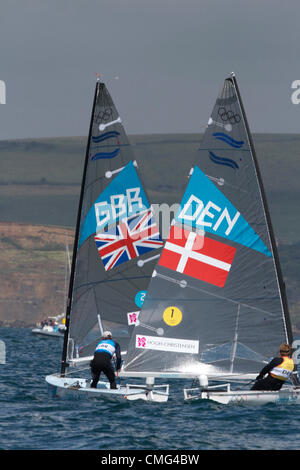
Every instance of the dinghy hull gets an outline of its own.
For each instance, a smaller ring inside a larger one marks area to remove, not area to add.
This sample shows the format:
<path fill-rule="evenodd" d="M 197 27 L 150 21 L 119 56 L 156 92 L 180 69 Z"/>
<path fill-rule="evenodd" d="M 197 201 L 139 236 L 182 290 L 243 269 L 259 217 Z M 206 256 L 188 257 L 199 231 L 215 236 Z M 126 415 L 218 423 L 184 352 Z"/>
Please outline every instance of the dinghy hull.
<path fill-rule="evenodd" d="M 108 382 L 100 381 L 98 383 L 97 388 L 90 388 L 90 381 L 86 379 L 73 377 L 62 377 L 55 375 L 50 375 L 45 377 L 48 385 L 48 390 L 52 397 L 62 397 L 85 398 L 99 398 L 105 397 L 126 398 L 127 392 L 127 386 L 117 386 L 117 389 L 110 389 L 110 385 Z"/>
<path fill-rule="evenodd" d="M 48 393 L 53 398 L 60 397 L 79 398 L 105 398 L 103 397 L 120 399 L 154 401 L 167 401 L 168 396 L 158 391 L 150 390 L 148 394 L 143 385 L 139 386 L 130 384 L 122 386 L 117 385 L 117 389 L 110 389 L 110 383 L 103 381 L 99 381 L 97 387 L 98 388 L 91 388 L 89 380 L 83 378 L 69 377 L 62 377 L 54 374 L 46 376 L 46 380 L 48 387 Z"/>
<path fill-rule="evenodd" d="M 291 387 L 278 391 L 223 391 L 209 390 L 193 389 L 185 390 L 185 400 L 194 400 L 198 399 L 205 400 L 209 400 L 226 405 L 230 404 L 249 405 L 253 406 L 270 404 L 271 403 L 280 405 L 283 404 L 300 404 L 300 389 Z"/>

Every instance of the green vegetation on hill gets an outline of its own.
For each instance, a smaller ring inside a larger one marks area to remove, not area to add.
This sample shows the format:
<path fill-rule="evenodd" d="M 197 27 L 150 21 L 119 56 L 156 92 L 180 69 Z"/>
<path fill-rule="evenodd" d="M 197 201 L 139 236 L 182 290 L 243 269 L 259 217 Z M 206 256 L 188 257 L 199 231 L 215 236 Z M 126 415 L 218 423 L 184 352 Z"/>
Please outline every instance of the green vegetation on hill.
<path fill-rule="evenodd" d="M 0 177 L 0 184 L 31 184 L 72 185 L 80 184 L 85 153 L 86 137 L 66 137 L 31 140 L 0 141 L 1 168 Z M 171 135 L 141 135 L 129 137 L 139 164 L 143 177 L 149 188 L 156 190 L 160 187 L 172 186 L 175 192 L 179 191 L 184 185 L 183 175 L 187 175 L 197 156 L 197 152 L 201 139 L 201 135 L 195 134 L 177 134 Z M 300 153 L 300 135 L 258 134 L 253 137 L 266 189 L 270 192 L 291 190 L 299 191 Z M 167 173 L 168 181 L 164 181 Z"/>
<path fill-rule="evenodd" d="M 83 137 L 68 137 L 30 140 L 0 141 L 0 220 L 28 223 L 56 225 L 72 227 L 75 225 L 79 193 L 87 139 Z M 296 242 L 300 240 L 300 223 L 298 219 L 300 196 L 299 178 L 300 172 L 300 136 L 296 135 L 254 134 L 254 142 L 263 178 L 276 235 L 281 240 L 288 242 Z M 202 135 L 193 134 L 162 135 L 142 135 L 129 137 L 135 156 L 139 163 L 140 173 L 152 203 L 170 203 L 179 202 L 187 181 L 187 176 L 197 157 L 197 153 Z"/>
<path fill-rule="evenodd" d="M 29 140 L 0 141 L 0 221 L 30 224 L 39 224 L 74 228 L 75 224 L 87 137 L 67 137 Z M 299 216 L 300 188 L 299 184 L 300 166 L 300 135 L 282 135 L 260 134 L 254 136 L 254 142 L 264 183 L 276 237 L 279 242 L 279 254 L 294 322 L 300 324 L 298 311 L 300 307 L 300 268 L 300 223 Z M 179 135 L 142 135 L 129 137 L 137 160 L 144 185 L 153 204 L 164 202 L 171 204 L 180 200 L 187 182 L 187 176 L 197 157 L 201 136 L 196 134 Z M 52 256 L 54 262 L 57 255 L 57 246 L 49 244 L 38 251 L 39 257 Z M 24 252 L 15 245 L 15 251 L 19 254 Z M 11 237 L 10 244 L 11 248 L 13 242 Z M 63 248 L 59 256 L 63 256 Z"/>

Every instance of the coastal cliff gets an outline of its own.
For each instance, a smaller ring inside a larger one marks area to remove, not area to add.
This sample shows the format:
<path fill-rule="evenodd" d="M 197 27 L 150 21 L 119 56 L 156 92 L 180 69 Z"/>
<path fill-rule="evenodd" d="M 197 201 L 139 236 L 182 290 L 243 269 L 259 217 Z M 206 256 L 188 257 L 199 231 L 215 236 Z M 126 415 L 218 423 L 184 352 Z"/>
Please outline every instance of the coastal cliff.
<path fill-rule="evenodd" d="M 54 316 L 64 312 L 65 306 L 66 290 L 69 278 L 66 245 L 72 250 L 73 244 L 74 231 L 68 228 L 37 225 L 10 223 L 1 222 L 0 227 L 0 256 L 1 272 L 0 295 L 0 326 L 28 327 L 34 325 L 48 316 Z"/>

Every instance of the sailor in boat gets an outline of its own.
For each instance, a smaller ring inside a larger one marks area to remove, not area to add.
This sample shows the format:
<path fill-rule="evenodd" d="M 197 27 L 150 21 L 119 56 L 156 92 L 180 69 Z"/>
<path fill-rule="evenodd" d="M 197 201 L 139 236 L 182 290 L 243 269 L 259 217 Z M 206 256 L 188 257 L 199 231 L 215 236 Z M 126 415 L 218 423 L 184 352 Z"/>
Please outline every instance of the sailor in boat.
<path fill-rule="evenodd" d="M 256 378 L 256 381 L 251 390 L 280 390 L 285 381 L 290 378 L 294 369 L 294 364 L 293 359 L 289 357 L 291 353 L 291 347 L 287 344 L 280 344 L 280 357 L 275 357 L 264 367 Z M 265 378 L 263 377 L 268 374 Z"/>
<path fill-rule="evenodd" d="M 96 388 L 100 377 L 101 372 L 103 372 L 109 380 L 111 389 L 116 389 L 116 381 L 114 369 L 112 363 L 112 359 L 115 353 L 116 359 L 116 369 L 118 373 L 121 367 L 121 352 L 120 345 L 112 339 L 112 333 L 109 331 L 104 331 L 101 341 L 98 344 L 94 352 L 94 357 L 90 364 L 92 377 L 93 379 L 91 385 L 92 388 Z"/>

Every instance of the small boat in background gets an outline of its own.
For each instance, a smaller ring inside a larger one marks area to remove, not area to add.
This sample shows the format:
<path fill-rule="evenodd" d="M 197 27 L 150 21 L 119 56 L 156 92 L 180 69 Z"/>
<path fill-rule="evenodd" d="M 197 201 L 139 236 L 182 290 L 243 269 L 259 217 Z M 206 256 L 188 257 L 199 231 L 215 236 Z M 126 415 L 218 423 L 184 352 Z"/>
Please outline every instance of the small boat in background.
<path fill-rule="evenodd" d="M 50 316 L 41 322 L 37 323 L 36 326 L 32 331 L 33 335 L 34 334 L 45 336 L 64 337 L 64 333 L 66 329 L 65 322 L 65 312 L 57 316 Z M 64 308 L 66 311 L 67 298 L 68 278 L 70 274 L 71 269 L 70 254 L 68 241 L 66 236 L 66 254 L 65 271 L 64 294 Z"/>
<path fill-rule="evenodd" d="M 35 334 L 45 336 L 64 337 L 65 325 L 65 315 L 64 313 L 55 317 L 49 317 L 40 323 L 38 323 L 36 328 L 32 329 L 32 333 Z"/>

